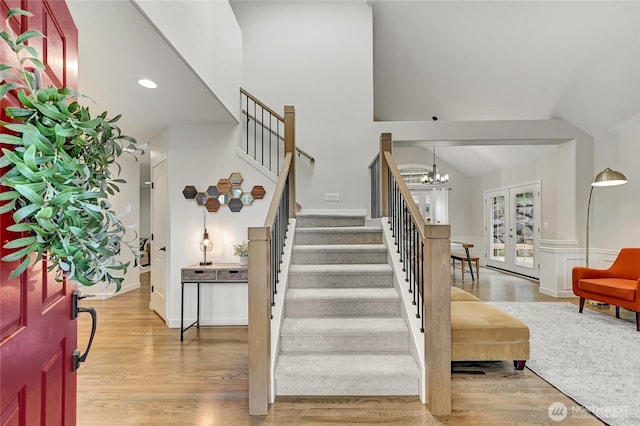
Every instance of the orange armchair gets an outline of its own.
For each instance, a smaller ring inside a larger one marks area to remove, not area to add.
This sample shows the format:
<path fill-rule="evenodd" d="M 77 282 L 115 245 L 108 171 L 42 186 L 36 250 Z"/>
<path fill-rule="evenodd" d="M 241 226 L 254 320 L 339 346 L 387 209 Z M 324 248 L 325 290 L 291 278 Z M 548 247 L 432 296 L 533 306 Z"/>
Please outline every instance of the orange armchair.
<path fill-rule="evenodd" d="M 608 269 L 595 269 L 583 267 L 574 267 L 572 271 L 572 285 L 574 294 L 580 298 L 579 313 L 583 312 L 585 299 L 590 299 L 616 306 L 616 317 L 619 317 L 619 307 L 634 311 L 636 315 L 637 330 L 640 331 L 640 248 L 623 248 L 614 262 Z"/>

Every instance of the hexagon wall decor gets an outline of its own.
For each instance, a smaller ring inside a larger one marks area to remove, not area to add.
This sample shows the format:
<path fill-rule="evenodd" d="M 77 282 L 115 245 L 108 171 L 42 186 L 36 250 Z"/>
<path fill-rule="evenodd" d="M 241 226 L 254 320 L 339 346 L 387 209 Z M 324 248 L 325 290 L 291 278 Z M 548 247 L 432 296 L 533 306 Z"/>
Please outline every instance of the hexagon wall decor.
<path fill-rule="evenodd" d="M 195 199 L 198 205 L 203 206 L 204 206 L 208 198 L 207 194 L 199 192 L 199 193 L 196 194 Z"/>
<path fill-rule="evenodd" d="M 233 212 L 238 212 L 243 208 L 243 204 L 241 200 L 238 198 L 234 198 L 229 201 L 228 205 L 229 209 Z"/>
<path fill-rule="evenodd" d="M 185 186 L 185 187 L 182 192 L 186 200 L 187 199 L 194 199 L 197 193 L 195 186 Z"/>
<path fill-rule="evenodd" d="M 185 186 L 182 192 L 185 199 L 196 201 L 197 205 L 205 207 L 208 212 L 217 212 L 222 205 L 227 205 L 231 212 L 235 213 L 241 211 L 243 207 L 252 205 L 255 199 L 263 199 L 266 192 L 263 186 L 257 185 L 252 188 L 251 192 L 244 192 L 241 185 L 244 180 L 242 176 L 239 172 L 232 172 L 228 179 L 221 178 L 216 185 L 209 185 L 205 192 L 198 191 L 195 186 L 189 185 Z"/>
<path fill-rule="evenodd" d="M 229 179 L 220 179 L 216 185 L 218 190 L 220 194 L 226 194 L 230 192 L 232 185 Z"/>
<path fill-rule="evenodd" d="M 257 186 L 254 186 L 251 192 L 251 196 L 252 195 L 254 199 L 262 199 L 266 193 L 265 189 L 260 185 L 255 185 Z"/>
<path fill-rule="evenodd" d="M 216 198 L 210 198 L 206 201 L 205 206 L 208 212 L 216 212 L 218 211 L 220 207 L 220 203 L 218 199 Z"/>

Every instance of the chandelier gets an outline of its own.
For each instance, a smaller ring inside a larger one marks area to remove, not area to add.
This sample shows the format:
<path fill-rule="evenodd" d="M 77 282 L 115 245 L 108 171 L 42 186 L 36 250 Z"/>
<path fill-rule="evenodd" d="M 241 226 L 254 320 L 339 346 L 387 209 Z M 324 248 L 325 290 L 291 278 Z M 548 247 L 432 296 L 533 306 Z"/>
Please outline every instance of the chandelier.
<path fill-rule="evenodd" d="M 433 148 L 433 167 L 431 171 L 427 171 L 421 178 L 421 183 L 428 184 L 439 184 L 443 183 L 448 182 L 449 178 L 449 174 L 443 174 L 438 171 L 436 164 L 435 145 Z"/>

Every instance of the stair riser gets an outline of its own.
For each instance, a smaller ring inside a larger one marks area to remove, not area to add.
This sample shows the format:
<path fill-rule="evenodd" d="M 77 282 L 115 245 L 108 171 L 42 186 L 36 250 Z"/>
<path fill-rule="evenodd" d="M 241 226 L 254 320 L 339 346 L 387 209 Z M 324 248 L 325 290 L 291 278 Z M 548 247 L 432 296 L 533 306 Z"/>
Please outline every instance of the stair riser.
<path fill-rule="evenodd" d="M 392 274 L 376 274 L 358 275 L 334 274 L 326 273 L 328 274 L 308 275 L 289 275 L 288 287 L 291 288 L 384 288 L 393 287 Z"/>
<path fill-rule="evenodd" d="M 361 217 L 323 216 L 298 216 L 296 219 L 296 228 L 326 227 L 353 226 L 365 226 L 365 218 Z"/>
<path fill-rule="evenodd" d="M 317 335 L 313 336 L 306 335 L 302 336 L 281 336 L 280 343 L 280 352 L 369 352 L 405 352 L 409 350 L 407 334 L 373 334 L 371 335 L 361 334 L 353 336 L 329 336 Z"/>
<path fill-rule="evenodd" d="M 287 301 L 285 305 L 285 316 L 290 317 L 327 317 L 350 316 L 375 316 L 388 317 L 400 315 L 400 305 L 398 301 L 385 301 L 367 302 L 357 301 L 351 302 L 329 301 L 317 301 Z"/>
<path fill-rule="evenodd" d="M 323 244 L 382 244 L 382 232 L 356 232 L 352 233 L 340 232 L 336 233 L 322 232 L 297 232 L 295 236 L 295 243 L 304 245 Z"/>
<path fill-rule="evenodd" d="M 329 375 L 306 375 L 302 377 L 290 377 L 286 379 L 276 379 L 276 395 L 324 396 L 357 395 L 361 396 L 374 395 L 416 395 L 420 393 L 418 377 L 411 377 L 403 375 L 391 376 L 377 376 L 365 375 L 353 381 L 345 381 L 338 377 L 333 377 Z"/>
<path fill-rule="evenodd" d="M 382 251 L 355 251 L 351 252 L 341 251 L 296 251 L 294 246 L 292 257 L 292 263 L 297 264 L 379 264 L 387 262 L 387 253 Z"/>

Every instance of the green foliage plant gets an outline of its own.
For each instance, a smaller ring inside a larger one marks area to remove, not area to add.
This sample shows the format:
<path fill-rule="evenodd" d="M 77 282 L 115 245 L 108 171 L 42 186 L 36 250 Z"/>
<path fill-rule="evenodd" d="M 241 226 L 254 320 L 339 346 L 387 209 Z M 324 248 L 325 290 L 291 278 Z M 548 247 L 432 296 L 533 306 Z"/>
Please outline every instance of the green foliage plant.
<path fill-rule="evenodd" d="M 15 277 L 43 258 L 47 258 L 49 271 L 56 270 L 56 279 L 66 278 L 87 286 L 102 282 L 107 285 L 115 283 L 118 292 L 130 263 L 116 259 L 124 245 L 135 254 L 136 264 L 139 255 L 133 241 L 123 241 L 126 229 L 113 209 L 108 197 L 119 191 L 119 185 L 127 182 L 117 178 L 121 168 L 117 161 L 123 152 L 123 144 L 136 144 L 136 139 L 122 134 L 116 123 L 121 116 L 109 119 L 106 112 L 92 118 L 88 108 L 80 105 L 76 100 L 83 95 L 67 88 L 40 87 L 40 72 L 46 68 L 38 58 L 38 51 L 28 44 L 29 40 L 43 36 L 40 32 L 28 30 L 16 36 L 9 25 L 11 17 L 32 16 L 29 12 L 19 9 L 12 9 L 7 12 L 5 28 L 0 27 L 0 36 L 16 56 L 17 65 L 0 64 L 0 97 L 13 96 L 20 102 L 20 106 L 10 106 L 4 109 L 11 122 L 0 122 L 3 131 L 0 135 L 0 144 L 12 145 L 12 149 L 2 148 L 0 185 L 4 187 L 0 193 L 0 214 L 12 213 L 14 223 L 7 230 L 17 233 L 16 237 L 5 244 L 3 248 L 12 250 L 1 261 L 19 263 L 9 277 Z"/>
<path fill-rule="evenodd" d="M 248 243 L 249 242 L 245 241 L 239 244 L 233 245 L 234 250 L 234 254 L 235 256 L 244 257 L 248 256 Z"/>

